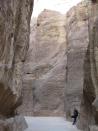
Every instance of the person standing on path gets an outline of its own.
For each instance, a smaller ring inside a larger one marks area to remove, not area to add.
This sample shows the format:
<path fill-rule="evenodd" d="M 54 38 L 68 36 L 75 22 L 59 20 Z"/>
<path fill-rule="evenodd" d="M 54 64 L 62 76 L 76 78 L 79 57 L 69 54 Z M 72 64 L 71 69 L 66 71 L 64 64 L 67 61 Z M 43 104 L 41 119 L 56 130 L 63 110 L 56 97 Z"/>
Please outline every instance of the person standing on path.
<path fill-rule="evenodd" d="M 77 121 L 77 118 L 79 114 L 78 110 L 75 108 L 72 116 L 70 117 L 74 119 L 73 121 L 73 125 L 75 125 Z"/>

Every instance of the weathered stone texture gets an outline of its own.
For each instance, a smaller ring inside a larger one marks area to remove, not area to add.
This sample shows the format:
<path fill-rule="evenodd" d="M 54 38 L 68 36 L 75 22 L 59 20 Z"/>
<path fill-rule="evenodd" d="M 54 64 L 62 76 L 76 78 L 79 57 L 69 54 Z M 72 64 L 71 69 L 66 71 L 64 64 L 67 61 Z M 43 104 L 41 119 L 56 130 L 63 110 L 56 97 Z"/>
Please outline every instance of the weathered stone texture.
<path fill-rule="evenodd" d="M 65 95 L 65 106 L 66 116 L 67 118 L 71 118 L 72 113 L 74 109 L 75 108 L 76 108 L 80 111 L 81 100 L 83 93 L 84 74 L 84 64 L 85 54 L 87 50 L 88 44 L 88 22 L 87 5 L 86 7 L 83 1 L 80 5 L 79 3 L 76 7 L 73 7 L 67 14 L 67 18 L 66 16 L 67 22 L 66 26 L 67 36 L 67 69 L 66 78 Z"/>
<path fill-rule="evenodd" d="M 34 78 L 32 72 L 33 68 L 33 64 L 35 60 L 35 56 L 36 48 L 35 50 L 36 38 L 36 30 L 37 32 L 36 25 L 37 27 L 36 21 L 37 23 L 36 18 L 32 18 L 31 20 L 30 33 L 30 41 L 29 48 L 26 58 L 26 60 L 23 67 L 24 74 L 23 77 L 23 85 L 22 94 L 23 102 L 21 106 L 17 109 L 17 112 L 25 116 L 33 116 L 33 92 Z"/>
<path fill-rule="evenodd" d="M 31 29 L 31 34 L 30 38 L 31 38 L 29 51 L 27 55 L 26 61 L 24 67 L 25 74 L 24 77 L 24 94 L 28 94 L 31 93 L 31 96 L 25 99 L 26 95 L 24 95 L 25 102 L 23 108 L 25 109 L 24 114 L 43 115 L 64 115 L 64 109 L 68 119 L 70 117 L 75 106 L 80 112 L 79 117 L 78 126 L 86 131 L 91 130 L 96 130 L 98 127 L 94 125 L 98 123 L 98 82 L 97 68 L 98 66 L 98 51 L 97 47 L 98 37 L 98 21 L 97 19 L 98 5 L 94 4 L 94 5 L 83 2 L 72 8 L 69 12 L 68 12 L 66 16 L 62 15 L 57 12 L 46 10 L 43 11 L 38 18 L 37 22 Z M 26 109 L 26 108 L 27 103 L 29 108 L 30 110 Z M 26 90 L 29 86 L 30 92 Z M 66 85 L 64 84 L 66 80 Z M 33 105 L 29 103 L 33 103 Z M 82 98 L 82 103 L 81 101 Z"/>
<path fill-rule="evenodd" d="M 67 15 L 67 42 L 68 46 L 67 61 L 67 71 L 66 76 L 67 76 L 66 80 L 67 90 L 65 87 L 66 92 L 65 93 L 65 105 L 66 115 L 69 119 L 74 108 L 77 108 L 80 112 L 79 116 L 78 127 L 86 131 L 92 130 L 96 130 L 97 129 L 98 121 L 98 94 L 98 70 L 97 72 L 98 64 L 97 60 L 98 58 L 98 51 L 97 47 L 98 41 L 98 4 L 96 3 L 92 4 L 90 3 L 86 3 L 86 5 L 83 1 L 82 3 L 71 9 Z"/>
<path fill-rule="evenodd" d="M 30 46 L 24 68 L 25 74 L 24 79 L 25 77 L 25 81 L 33 80 L 32 85 L 32 86 L 27 82 L 26 88 L 28 88 L 28 86 L 31 86 L 33 90 L 33 100 L 33 107 L 31 110 L 31 112 L 33 108 L 33 115 L 63 115 L 64 111 L 64 93 L 65 79 L 66 69 L 65 71 L 66 61 L 66 42 L 65 23 L 65 16 L 57 12 L 48 10 L 44 10 L 39 16 L 37 21 L 36 21 L 34 26 L 32 27 L 31 28 L 31 33 L 30 40 L 31 38 Z M 26 103 L 26 102 L 27 101 L 23 102 Z M 31 25 L 32 26 L 32 22 Z"/>
<path fill-rule="evenodd" d="M 23 131 L 28 127 L 25 120 L 22 116 L 15 116 L 17 117 L 7 119 L 5 120 L 0 120 L 0 131 Z"/>
<path fill-rule="evenodd" d="M 23 97 L 21 98 L 23 98 L 23 102 L 21 106 L 17 109 L 17 112 L 24 116 L 33 116 L 33 88 L 32 87 L 34 83 L 31 75 L 25 75 L 23 78 L 23 86 L 22 93 Z"/>
<path fill-rule="evenodd" d="M 0 114 L 5 116 L 9 116 L 13 115 L 14 110 L 21 104 L 21 97 L 22 83 L 23 69 L 22 71 L 23 65 L 23 61 L 24 63 L 26 53 L 28 48 L 29 42 L 29 36 L 30 24 L 30 20 L 32 9 L 33 1 L 31 0 L 1 0 L 0 3 Z"/>
<path fill-rule="evenodd" d="M 89 131 L 98 131 L 98 126 L 90 126 Z"/>
<path fill-rule="evenodd" d="M 89 44 L 88 49 L 86 55 L 84 66 L 84 80 L 83 97 L 81 106 L 81 110 L 80 121 L 82 129 L 88 131 L 90 126 L 93 125 L 92 127 L 96 124 L 97 126 L 98 124 L 98 111 L 97 113 L 98 107 L 98 73 L 97 75 L 98 69 L 97 62 L 98 56 L 97 58 L 98 52 L 97 46 L 98 42 L 98 19 L 97 21 L 98 13 L 98 5 L 97 3 L 93 5 L 89 5 L 88 11 L 89 17 L 88 25 L 89 29 Z M 96 127 L 97 128 L 91 128 L 91 130 L 95 130 L 98 128 Z"/>

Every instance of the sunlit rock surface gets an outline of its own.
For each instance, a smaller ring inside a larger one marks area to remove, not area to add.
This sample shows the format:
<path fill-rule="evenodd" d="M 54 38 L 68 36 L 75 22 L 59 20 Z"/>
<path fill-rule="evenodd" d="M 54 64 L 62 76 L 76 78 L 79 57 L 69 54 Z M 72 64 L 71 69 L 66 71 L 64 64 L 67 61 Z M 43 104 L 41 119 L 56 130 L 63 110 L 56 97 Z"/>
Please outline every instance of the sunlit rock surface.
<path fill-rule="evenodd" d="M 27 94 L 26 104 L 24 104 L 24 109 L 26 109 L 24 113 L 35 115 L 64 115 L 65 112 L 67 118 L 71 118 L 71 114 L 75 106 L 79 110 L 80 114 L 79 115 L 78 127 L 86 131 L 91 130 L 96 130 L 98 122 L 98 102 L 97 67 L 97 58 L 98 53 L 97 48 L 97 33 L 98 35 L 97 27 L 98 21 L 97 19 L 98 5 L 94 4 L 94 5 L 83 2 L 72 8 L 65 16 L 53 11 L 45 10 L 39 16 L 37 21 L 33 19 L 35 22 L 31 29 L 31 37 L 30 46 L 24 68 L 25 73 L 24 78 L 24 86 L 26 90 L 28 86 L 31 91 Z M 28 109 L 25 108 L 28 103 L 29 103 Z M 32 107 L 31 100 L 33 104 Z M 32 21 L 31 24 L 32 26 Z M 25 95 L 25 90 L 24 93 Z"/>
<path fill-rule="evenodd" d="M 31 87 L 33 95 L 32 99 L 32 103 L 27 104 L 28 105 L 30 104 L 31 106 L 30 108 L 33 113 L 33 115 L 63 115 L 64 111 L 64 94 L 65 80 L 66 68 L 65 70 L 66 62 L 66 42 L 65 23 L 65 16 L 57 12 L 48 10 L 44 10 L 39 16 L 36 24 L 34 24 L 34 18 L 31 22 L 31 33 L 30 39 L 31 39 L 30 43 L 30 47 L 28 53 L 24 68 L 25 73 L 24 78 L 24 82 L 28 82 L 28 84 L 24 87 L 27 88 L 31 86 Z M 26 99 L 28 100 L 24 102 L 24 107 L 26 108 L 26 104 L 25 103 L 31 102 L 29 98 Z M 27 114 L 30 115 L 29 113 L 27 108 L 24 113 L 28 112 Z M 32 81 L 32 87 L 31 84 L 27 81 Z M 33 104 L 33 109 L 31 105 L 31 104 Z M 33 23 L 34 26 L 32 26 Z"/>
<path fill-rule="evenodd" d="M 77 108 L 80 113 L 80 110 L 81 100 L 83 93 L 84 75 L 84 64 L 85 54 L 87 50 L 89 38 L 88 31 L 88 18 L 87 7 L 84 2 L 80 4 L 79 4 L 75 7 L 72 8 L 67 14 L 66 18 L 67 22 L 66 26 L 67 38 L 67 69 L 66 78 L 65 95 L 65 110 L 67 118 L 71 118 L 72 113 L 75 107 L 76 108 Z"/>

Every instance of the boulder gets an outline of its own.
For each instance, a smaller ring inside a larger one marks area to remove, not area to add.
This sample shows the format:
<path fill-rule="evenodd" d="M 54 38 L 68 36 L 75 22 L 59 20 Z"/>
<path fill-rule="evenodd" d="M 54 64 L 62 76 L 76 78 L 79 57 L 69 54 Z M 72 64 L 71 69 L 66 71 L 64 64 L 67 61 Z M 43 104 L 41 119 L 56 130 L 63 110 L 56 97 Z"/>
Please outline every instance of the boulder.
<path fill-rule="evenodd" d="M 23 131 L 28 127 L 25 120 L 22 116 L 15 116 L 15 117 L 4 120 L 0 120 L 0 131 Z"/>

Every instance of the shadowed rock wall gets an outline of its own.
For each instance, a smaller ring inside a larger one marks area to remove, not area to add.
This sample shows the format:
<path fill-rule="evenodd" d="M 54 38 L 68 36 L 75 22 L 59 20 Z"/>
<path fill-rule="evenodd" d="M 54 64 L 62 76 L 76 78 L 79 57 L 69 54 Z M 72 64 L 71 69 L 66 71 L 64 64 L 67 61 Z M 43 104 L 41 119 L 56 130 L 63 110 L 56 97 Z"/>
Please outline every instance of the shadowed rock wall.
<path fill-rule="evenodd" d="M 98 126 L 97 128 L 98 122 L 98 73 L 97 75 L 98 71 L 98 47 L 97 49 L 98 43 L 98 3 L 94 3 L 96 4 L 89 4 L 88 12 L 89 16 L 88 26 L 89 28 L 89 44 L 87 52 L 85 57 L 84 70 L 84 84 L 83 93 L 83 97 L 81 105 L 81 109 L 80 122 L 81 123 L 80 126 L 83 129 L 87 131 L 88 130 L 93 131 L 98 130 Z"/>
<path fill-rule="evenodd" d="M 32 10 L 33 1 L 31 0 L 1 0 L 0 3 L 0 115 L 5 116 L 10 116 L 14 115 L 14 110 L 20 105 L 22 101 L 21 96 L 22 85 L 23 67 L 23 63 L 25 60 L 25 56 L 28 48 L 29 42 L 30 23 L 30 19 Z"/>

